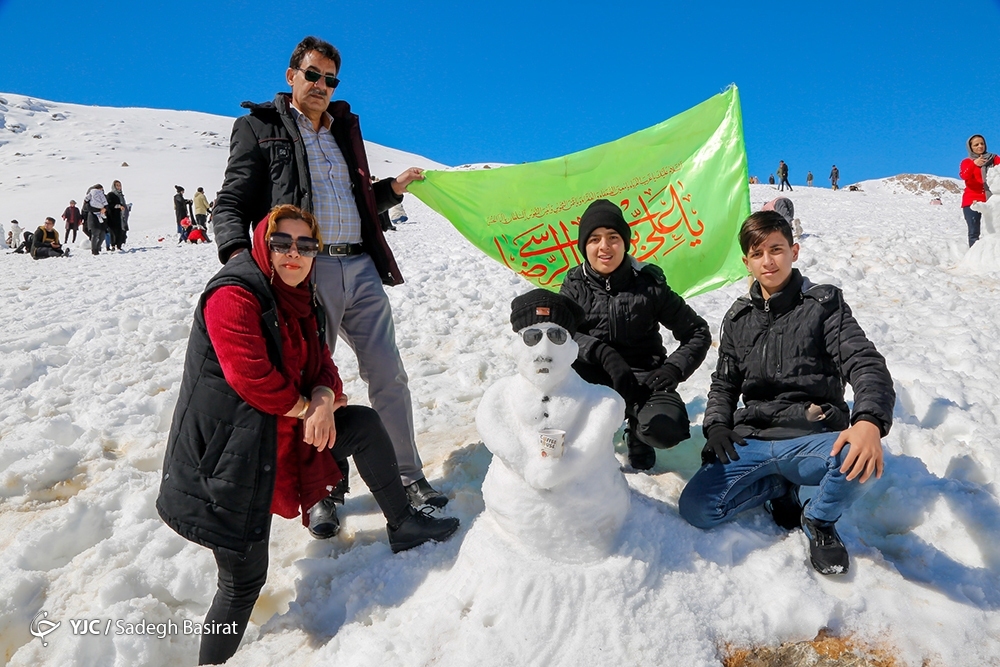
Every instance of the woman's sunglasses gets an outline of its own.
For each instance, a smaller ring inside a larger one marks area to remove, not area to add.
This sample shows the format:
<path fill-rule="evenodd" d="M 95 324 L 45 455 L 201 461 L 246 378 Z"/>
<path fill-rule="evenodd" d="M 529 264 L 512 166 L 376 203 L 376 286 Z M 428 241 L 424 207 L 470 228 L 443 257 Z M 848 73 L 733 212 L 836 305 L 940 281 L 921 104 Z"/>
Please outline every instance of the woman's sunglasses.
<path fill-rule="evenodd" d="M 326 87 L 332 90 L 337 88 L 340 82 L 340 81 L 335 75 L 323 74 L 319 71 L 307 69 L 293 68 L 303 73 L 303 75 L 307 82 L 314 83 L 318 82 L 323 77 L 325 80 Z"/>
<path fill-rule="evenodd" d="M 312 258 L 318 255 L 320 247 L 319 241 L 313 237 L 301 236 L 293 240 L 292 236 L 288 234 L 276 232 L 272 233 L 268 241 L 268 247 L 273 252 L 284 254 L 288 254 L 294 246 L 300 256 L 305 257 Z"/>
<path fill-rule="evenodd" d="M 543 335 L 543 330 L 534 328 L 529 328 L 521 332 L 521 336 L 525 344 L 530 347 L 537 345 L 541 340 Z M 561 328 L 548 328 L 544 333 L 553 344 L 560 345 L 564 344 L 568 338 L 568 334 L 566 330 Z"/>

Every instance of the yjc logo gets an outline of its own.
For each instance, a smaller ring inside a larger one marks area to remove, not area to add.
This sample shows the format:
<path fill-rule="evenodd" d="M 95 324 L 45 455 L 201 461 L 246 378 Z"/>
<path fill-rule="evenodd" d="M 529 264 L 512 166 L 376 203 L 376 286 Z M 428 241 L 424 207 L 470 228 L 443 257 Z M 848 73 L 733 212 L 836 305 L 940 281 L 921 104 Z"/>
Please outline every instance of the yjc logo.
<path fill-rule="evenodd" d="M 32 635 L 38 637 L 42 642 L 43 647 L 47 647 L 48 645 L 44 638 L 60 626 L 62 622 L 54 622 L 47 620 L 48 612 L 43 610 L 38 612 L 33 619 L 28 629 Z"/>

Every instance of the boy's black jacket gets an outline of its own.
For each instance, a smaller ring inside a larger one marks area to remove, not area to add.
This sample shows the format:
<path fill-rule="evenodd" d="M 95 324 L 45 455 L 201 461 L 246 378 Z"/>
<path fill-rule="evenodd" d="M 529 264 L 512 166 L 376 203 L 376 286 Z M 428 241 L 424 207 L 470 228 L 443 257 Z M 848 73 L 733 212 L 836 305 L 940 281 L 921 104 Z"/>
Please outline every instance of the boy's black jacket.
<path fill-rule="evenodd" d="M 713 375 L 703 423 L 705 433 L 714 426 L 732 427 L 740 436 L 767 439 L 785 439 L 818 432 L 842 430 L 861 419 L 876 424 L 884 437 L 891 427 L 895 394 L 892 380 L 884 359 L 854 318 L 839 289 L 830 285 L 813 285 L 795 269 L 788 286 L 765 302 L 758 283 L 754 282 L 749 295 L 738 298 L 723 319 L 718 365 Z M 854 392 L 853 411 L 849 411 L 844 395 L 844 381 L 849 381 Z M 806 414 L 811 403 L 822 408 L 822 417 Z M 742 393 L 744 407 L 736 408 Z"/>
<path fill-rule="evenodd" d="M 583 307 L 586 317 L 574 338 L 580 347 L 579 358 L 589 363 L 597 363 L 592 354 L 599 343 L 605 343 L 617 350 L 634 371 L 651 371 L 669 362 L 680 370 L 682 379 L 689 377 L 704 360 L 711 343 L 711 333 L 708 324 L 668 286 L 662 270 L 658 266 L 633 263 L 631 256 L 626 256 L 621 266 L 605 279 L 584 263 L 570 270 L 559 292 Z M 668 357 L 659 329 L 660 324 L 666 327 L 681 344 Z"/>

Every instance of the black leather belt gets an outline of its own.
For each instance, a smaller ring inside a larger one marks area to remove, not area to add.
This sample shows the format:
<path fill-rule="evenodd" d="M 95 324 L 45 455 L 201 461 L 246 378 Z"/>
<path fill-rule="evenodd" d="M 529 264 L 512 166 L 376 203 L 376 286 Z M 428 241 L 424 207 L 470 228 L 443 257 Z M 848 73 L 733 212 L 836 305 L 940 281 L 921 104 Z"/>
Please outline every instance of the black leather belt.
<path fill-rule="evenodd" d="M 359 243 L 343 243 L 341 244 L 325 244 L 321 252 L 323 254 L 335 257 L 358 255 L 364 253 L 363 244 Z"/>

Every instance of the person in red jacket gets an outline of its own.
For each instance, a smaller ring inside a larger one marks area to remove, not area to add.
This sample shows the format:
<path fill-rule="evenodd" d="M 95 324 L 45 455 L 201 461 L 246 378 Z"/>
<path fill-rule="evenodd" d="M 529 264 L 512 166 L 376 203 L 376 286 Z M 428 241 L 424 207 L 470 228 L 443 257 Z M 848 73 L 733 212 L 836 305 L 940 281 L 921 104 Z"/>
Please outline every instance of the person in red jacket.
<path fill-rule="evenodd" d="M 986 170 L 1000 164 L 1000 156 L 988 152 L 985 139 L 982 135 L 976 134 L 969 138 L 967 146 L 969 156 L 960 163 L 960 177 L 964 180 L 966 185 L 961 205 L 968 228 L 968 238 L 970 247 L 980 238 L 981 213 L 973 210 L 970 205 L 975 202 L 985 202 L 992 195 L 985 180 Z"/>
<path fill-rule="evenodd" d="M 293 205 L 276 206 L 254 231 L 252 250 L 232 259 L 208 283 L 192 326 L 181 389 L 168 441 L 157 508 L 164 521 L 182 536 L 212 549 L 218 566 L 218 590 L 205 620 L 198 663 L 219 665 L 235 653 L 267 574 L 271 514 L 309 521 L 308 509 L 321 501 L 342 475 L 335 457 L 351 456 L 386 519 L 389 545 L 394 553 L 451 536 L 458 528 L 458 518 L 436 518 L 412 508 L 400 478 L 392 443 L 376 411 L 365 406 L 349 406 L 323 334 L 325 319 L 309 283 L 315 258 L 322 246 L 315 217 Z"/>

